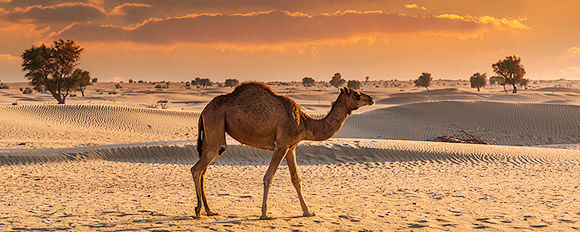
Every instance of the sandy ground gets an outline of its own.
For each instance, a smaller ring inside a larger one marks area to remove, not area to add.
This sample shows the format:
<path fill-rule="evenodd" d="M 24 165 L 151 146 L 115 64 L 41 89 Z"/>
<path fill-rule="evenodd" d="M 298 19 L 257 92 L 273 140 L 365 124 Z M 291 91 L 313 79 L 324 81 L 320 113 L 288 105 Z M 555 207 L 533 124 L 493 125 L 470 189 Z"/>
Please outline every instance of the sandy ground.
<path fill-rule="evenodd" d="M 247 231 L 282 230 L 310 231 L 349 230 L 466 231 L 483 229 L 494 231 L 526 230 L 563 231 L 580 229 L 580 128 L 580 84 L 574 81 L 539 81 L 517 94 L 506 94 L 501 87 L 484 88 L 480 93 L 459 81 L 436 81 L 429 91 L 410 86 L 408 82 L 370 82 L 363 91 L 376 98 L 376 105 L 362 109 L 350 117 L 335 138 L 322 142 L 303 142 L 296 151 L 305 197 L 316 217 L 302 217 L 297 197 L 284 162 L 277 172 L 269 199 L 269 213 L 276 218 L 270 221 L 259 221 L 263 185 L 262 181 L 271 153 L 243 146 L 230 139 L 228 149 L 208 170 L 206 189 L 210 204 L 221 215 L 196 219 L 192 218 L 195 198 L 190 168 L 196 160 L 194 145 L 199 112 L 214 96 L 229 92 L 231 88 L 186 89 L 179 83 L 172 83 L 169 89 L 154 89 L 152 84 L 122 84 L 122 90 L 116 89 L 112 83 L 98 83 L 87 90 L 87 97 L 71 97 L 65 106 L 58 105 L 46 94 L 23 95 L 17 89 L 25 84 L 15 83 L 7 90 L 0 90 L 0 219 L 0 231 L 19 230 L 184 231 Z M 295 99 L 305 111 L 317 117 L 323 117 L 338 93 L 336 89 L 318 86 L 307 90 L 297 84 L 273 85 L 274 90 Z M 456 134 L 460 128 L 482 137 L 493 145 L 476 145 L 428 142 L 438 136 Z M 151 109 L 158 100 L 169 100 L 170 109 Z"/>

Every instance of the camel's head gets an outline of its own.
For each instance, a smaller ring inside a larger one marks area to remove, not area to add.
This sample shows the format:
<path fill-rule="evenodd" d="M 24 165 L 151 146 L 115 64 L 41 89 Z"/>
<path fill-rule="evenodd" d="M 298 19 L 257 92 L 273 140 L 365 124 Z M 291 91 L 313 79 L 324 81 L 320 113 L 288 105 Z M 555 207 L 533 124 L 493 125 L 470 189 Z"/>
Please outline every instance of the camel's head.
<path fill-rule="evenodd" d="M 346 87 L 345 87 L 340 90 L 342 94 L 338 97 L 344 97 L 347 109 L 351 110 L 349 111 L 355 110 L 363 106 L 369 105 L 373 105 L 374 103 L 374 99 L 370 96 L 366 94 L 362 93 L 359 92 L 353 89 Z"/>

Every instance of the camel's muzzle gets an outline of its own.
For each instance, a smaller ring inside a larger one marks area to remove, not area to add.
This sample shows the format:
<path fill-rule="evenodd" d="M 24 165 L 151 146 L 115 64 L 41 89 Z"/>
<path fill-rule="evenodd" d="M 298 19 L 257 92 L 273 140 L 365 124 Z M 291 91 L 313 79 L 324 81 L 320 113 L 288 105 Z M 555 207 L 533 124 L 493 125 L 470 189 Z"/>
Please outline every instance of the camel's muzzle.
<path fill-rule="evenodd" d="M 374 99 L 370 96 L 367 97 L 369 98 L 368 101 L 369 105 L 373 105 L 375 103 Z"/>

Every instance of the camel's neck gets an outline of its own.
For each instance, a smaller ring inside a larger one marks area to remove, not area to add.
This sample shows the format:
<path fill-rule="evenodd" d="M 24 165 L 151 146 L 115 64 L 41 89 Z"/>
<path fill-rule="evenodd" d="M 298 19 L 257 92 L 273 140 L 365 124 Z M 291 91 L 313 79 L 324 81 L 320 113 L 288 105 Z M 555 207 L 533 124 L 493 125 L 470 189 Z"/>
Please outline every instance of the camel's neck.
<path fill-rule="evenodd" d="M 304 140 L 318 141 L 322 141 L 328 139 L 337 133 L 340 129 L 347 118 L 350 114 L 350 110 L 346 109 L 345 105 L 339 97 L 326 117 L 322 119 L 316 119 L 309 117 L 304 118 L 303 122 L 305 134 Z"/>

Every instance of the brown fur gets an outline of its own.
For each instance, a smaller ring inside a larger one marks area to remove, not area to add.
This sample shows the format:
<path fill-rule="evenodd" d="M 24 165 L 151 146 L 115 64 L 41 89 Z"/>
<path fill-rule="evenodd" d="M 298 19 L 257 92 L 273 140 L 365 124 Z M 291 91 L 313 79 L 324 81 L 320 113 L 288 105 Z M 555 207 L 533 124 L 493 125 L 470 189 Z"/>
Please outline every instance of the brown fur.
<path fill-rule="evenodd" d="M 217 215 L 209 209 L 204 189 L 204 177 L 208 165 L 225 151 L 226 147 L 225 138 L 225 132 L 241 143 L 254 147 L 274 151 L 270 165 L 264 177 L 264 194 L 261 219 L 270 219 L 267 215 L 267 196 L 272 179 L 282 159 L 286 158 L 290 170 L 292 182 L 298 194 L 304 216 L 313 216 L 314 214 L 310 212 L 302 196 L 300 184 L 300 178 L 297 172 L 295 156 L 295 148 L 301 140 L 312 140 L 319 141 L 328 139 L 336 133 L 353 110 L 365 105 L 370 105 L 374 103 L 372 97 L 348 88 L 341 89 L 341 93 L 332 105 L 332 109 L 324 119 L 315 119 L 301 111 L 300 107 L 290 98 L 276 94 L 270 87 L 263 83 L 255 82 L 244 82 L 231 93 L 215 97 L 202 111 L 199 122 L 198 151 L 200 159 L 191 169 L 196 187 L 198 204 L 195 210 L 196 216 L 200 217 L 202 202 L 208 215 Z"/>

